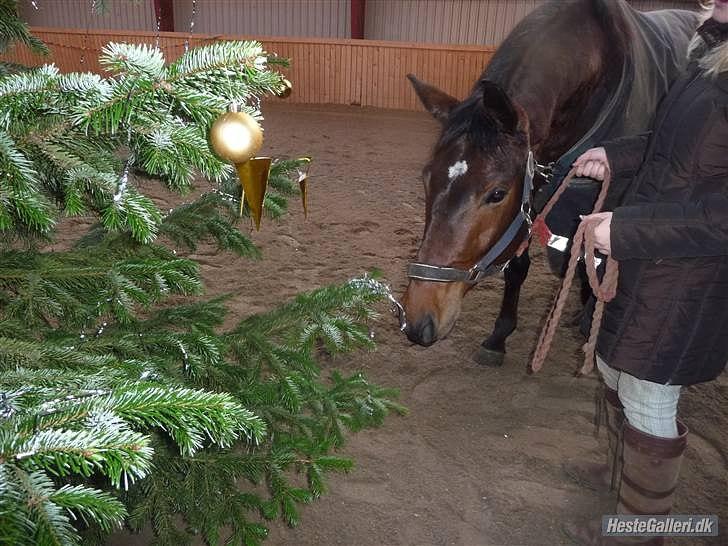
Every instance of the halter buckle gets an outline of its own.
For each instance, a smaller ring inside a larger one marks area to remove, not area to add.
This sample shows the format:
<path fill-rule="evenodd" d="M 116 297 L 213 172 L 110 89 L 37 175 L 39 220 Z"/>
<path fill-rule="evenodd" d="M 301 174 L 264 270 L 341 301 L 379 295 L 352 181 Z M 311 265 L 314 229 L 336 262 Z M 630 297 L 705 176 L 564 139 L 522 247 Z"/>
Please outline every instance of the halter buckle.
<path fill-rule="evenodd" d="M 538 174 L 545 179 L 550 182 L 554 174 L 555 163 L 551 162 L 547 164 L 541 164 L 537 162 L 535 164 L 535 173 Z"/>
<path fill-rule="evenodd" d="M 537 167 L 537 163 L 535 161 L 533 153 L 531 150 L 529 150 L 526 165 L 526 172 L 529 179 L 532 180 L 536 171 Z"/>
<path fill-rule="evenodd" d="M 532 230 L 533 220 L 531 216 L 531 207 L 530 203 L 531 202 L 527 203 L 523 202 L 521 208 L 521 213 L 528 228 L 529 236 Z"/>
<path fill-rule="evenodd" d="M 476 266 L 474 266 L 468 270 L 468 276 L 465 280 L 465 282 L 473 283 L 477 283 L 480 279 L 479 278 L 480 273 L 481 275 L 481 270 L 478 269 L 476 264 Z"/>

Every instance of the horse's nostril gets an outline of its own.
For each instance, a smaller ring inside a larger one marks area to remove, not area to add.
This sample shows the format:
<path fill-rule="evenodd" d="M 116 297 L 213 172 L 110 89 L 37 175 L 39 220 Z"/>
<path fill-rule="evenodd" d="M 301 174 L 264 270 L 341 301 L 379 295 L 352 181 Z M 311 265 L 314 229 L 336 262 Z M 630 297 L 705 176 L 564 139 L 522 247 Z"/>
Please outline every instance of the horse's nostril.
<path fill-rule="evenodd" d="M 427 317 L 421 330 L 421 344 L 425 346 L 431 345 L 435 340 L 435 329 L 433 320 L 429 317 Z"/>
<path fill-rule="evenodd" d="M 426 346 L 432 345 L 436 340 L 436 331 L 433 319 L 429 315 L 414 324 L 410 324 L 405 331 L 408 338 L 413 342 L 419 345 Z"/>

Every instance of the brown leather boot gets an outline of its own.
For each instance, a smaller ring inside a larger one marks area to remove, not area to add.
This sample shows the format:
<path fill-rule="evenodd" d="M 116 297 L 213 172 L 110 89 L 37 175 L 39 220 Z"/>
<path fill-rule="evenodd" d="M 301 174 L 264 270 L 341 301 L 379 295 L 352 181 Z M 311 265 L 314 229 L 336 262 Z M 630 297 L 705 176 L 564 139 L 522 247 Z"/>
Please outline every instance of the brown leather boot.
<path fill-rule="evenodd" d="M 597 428 L 603 423 L 607 431 L 608 448 L 606 462 L 602 463 L 587 461 L 570 461 L 563 464 L 563 469 L 566 475 L 574 482 L 589 489 L 600 492 L 616 491 L 616 479 L 619 475 L 621 436 L 621 431 L 624 420 L 623 405 L 619 399 L 617 391 L 603 385 L 604 394 L 600 399 L 596 417 Z"/>
<path fill-rule="evenodd" d="M 625 422 L 623 437 L 623 465 L 620 482 L 618 503 L 616 513 L 627 515 L 668 515 L 671 510 L 683 456 L 687 443 L 688 428 L 678 419 L 678 438 L 657 437 L 640 431 Z M 601 532 L 601 518 L 588 525 L 564 525 L 564 532 L 577 544 L 600 546 L 638 545 L 643 546 L 663 546 L 665 537 L 602 537 Z"/>
<path fill-rule="evenodd" d="M 621 479 L 617 512 L 628 514 L 669 514 L 673 504 L 674 492 L 678 479 L 683 456 L 687 443 L 688 430 L 685 424 L 677 420 L 678 438 L 664 438 L 651 435 L 638 430 L 627 423 L 624 427 L 624 442 L 623 457 L 624 463 Z"/>

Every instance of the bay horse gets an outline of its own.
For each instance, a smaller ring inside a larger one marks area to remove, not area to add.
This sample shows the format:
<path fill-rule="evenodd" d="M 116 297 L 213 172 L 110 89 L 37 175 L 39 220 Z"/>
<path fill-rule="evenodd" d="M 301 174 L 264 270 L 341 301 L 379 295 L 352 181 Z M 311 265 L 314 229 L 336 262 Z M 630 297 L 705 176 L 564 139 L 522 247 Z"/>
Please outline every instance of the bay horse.
<path fill-rule="evenodd" d="M 423 105 L 443 126 L 429 161 L 422 171 L 426 202 L 424 235 L 414 263 L 408 270 L 410 280 L 402 301 L 406 320 L 405 333 L 412 342 L 426 347 L 449 334 L 459 315 L 463 297 L 482 277 L 502 268 L 505 281 L 502 304 L 491 334 L 483 341 L 474 358 L 479 364 L 502 365 L 508 336 L 516 329 L 519 294 L 530 265 L 528 250 L 535 157 L 543 164 L 566 158 L 572 160 L 591 143 L 583 137 L 595 126 L 611 128 L 613 136 L 641 132 L 648 128 L 658 102 L 684 66 L 688 42 L 700 22 L 697 13 L 679 10 L 639 13 L 622 0 L 558 0 L 543 4 L 520 22 L 499 47 L 467 98 L 461 101 L 411 75 L 407 75 Z M 620 121 L 603 120 L 608 103 Z"/>

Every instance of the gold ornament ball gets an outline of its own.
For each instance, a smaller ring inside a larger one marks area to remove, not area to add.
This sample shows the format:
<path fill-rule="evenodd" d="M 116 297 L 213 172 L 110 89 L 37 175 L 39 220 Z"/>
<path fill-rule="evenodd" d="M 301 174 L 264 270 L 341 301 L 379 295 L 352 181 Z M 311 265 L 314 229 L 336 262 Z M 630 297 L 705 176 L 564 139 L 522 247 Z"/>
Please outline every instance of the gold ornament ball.
<path fill-rule="evenodd" d="M 261 127 L 252 116 L 243 112 L 230 111 L 220 116 L 213 124 L 210 130 L 209 139 L 212 150 L 222 159 L 234 164 L 244 163 L 256 155 L 263 143 L 263 133 Z"/>
<path fill-rule="evenodd" d="M 292 84 L 289 80 L 284 78 L 282 81 L 281 86 L 277 94 L 278 97 L 283 99 L 287 98 L 291 95 L 292 91 Z"/>

